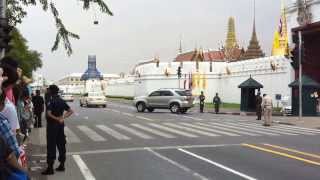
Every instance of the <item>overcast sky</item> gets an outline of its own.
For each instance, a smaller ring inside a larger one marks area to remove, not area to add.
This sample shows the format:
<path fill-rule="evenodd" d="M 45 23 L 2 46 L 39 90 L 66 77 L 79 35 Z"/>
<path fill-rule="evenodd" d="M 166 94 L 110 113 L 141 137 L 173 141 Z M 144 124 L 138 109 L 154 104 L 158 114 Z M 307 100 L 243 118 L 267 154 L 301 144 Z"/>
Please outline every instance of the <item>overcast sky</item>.
<path fill-rule="evenodd" d="M 235 17 L 237 37 L 240 45 L 247 47 L 252 33 L 253 11 L 253 0 L 105 0 L 114 13 L 113 17 L 101 14 L 96 7 L 88 11 L 83 11 L 81 2 L 77 0 L 55 0 L 57 6 L 67 28 L 80 35 L 81 40 L 72 40 L 74 54 L 69 58 L 61 45 L 57 52 L 51 52 L 51 48 L 55 39 L 56 29 L 51 13 L 43 12 L 40 6 L 28 8 L 28 16 L 19 27 L 23 35 L 29 42 L 30 47 L 42 53 L 43 57 L 43 68 L 38 71 L 51 80 L 56 80 L 67 74 L 75 72 L 84 72 L 87 66 L 87 55 L 92 54 L 97 55 L 97 66 L 104 73 L 111 73 L 128 72 L 136 63 L 154 58 L 155 53 L 159 55 L 161 61 L 171 61 L 177 55 L 180 39 L 182 35 L 183 51 L 193 50 L 196 45 L 201 46 L 206 49 L 218 49 L 219 43 L 226 41 L 227 21 L 230 16 Z M 256 21 L 258 38 L 265 53 L 270 56 L 273 34 L 278 25 L 280 13 L 280 0 L 256 0 Z M 97 18 L 100 24 L 94 26 L 93 22 Z"/>

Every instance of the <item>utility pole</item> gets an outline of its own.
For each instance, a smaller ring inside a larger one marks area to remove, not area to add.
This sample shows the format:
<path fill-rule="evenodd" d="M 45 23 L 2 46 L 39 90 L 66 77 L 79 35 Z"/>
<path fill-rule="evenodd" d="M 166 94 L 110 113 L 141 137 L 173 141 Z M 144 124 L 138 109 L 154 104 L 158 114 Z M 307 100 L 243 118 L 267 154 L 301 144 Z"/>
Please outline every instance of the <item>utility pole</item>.
<path fill-rule="evenodd" d="M 302 120 L 302 47 L 303 49 L 302 45 L 303 41 L 302 43 L 302 36 L 301 31 L 298 32 L 299 40 L 299 120 Z"/>
<path fill-rule="evenodd" d="M 6 0 L 0 0 L 0 18 L 5 18 L 6 16 Z M 3 48 L 0 53 L 0 59 L 4 57 L 5 55 L 5 49 Z"/>

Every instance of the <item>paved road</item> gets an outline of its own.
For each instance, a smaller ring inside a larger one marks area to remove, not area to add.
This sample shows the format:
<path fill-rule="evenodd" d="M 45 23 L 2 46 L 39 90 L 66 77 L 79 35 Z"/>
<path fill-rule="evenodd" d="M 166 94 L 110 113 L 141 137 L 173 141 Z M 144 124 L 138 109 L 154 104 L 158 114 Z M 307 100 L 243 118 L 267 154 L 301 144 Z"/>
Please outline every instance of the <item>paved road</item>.
<path fill-rule="evenodd" d="M 299 180 L 303 179 L 320 180 L 320 153 L 319 140 L 320 130 L 301 128 L 292 126 L 278 125 L 268 128 L 261 126 L 261 122 L 255 121 L 253 117 L 222 115 L 217 115 L 208 113 L 200 114 L 194 111 L 184 115 L 176 115 L 163 110 L 152 113 L 137 113 L 134 108 L 127 104 L 110 102 L 107 108 L 80 108 L 77 101 L 70 104 L 76 112 L 74 116 L 66 122 L 65 130 L 68 140 L 68 150 L 67 171 L 63 173 L 57 173 L 47 179 L 61 179 L 90 180 L 94 179 L 123 180 L 195 180 L 218 179 L 229 180 L 246 179 Z M 45 163 L 45 150 L 32 153 L 35 164 L 33 168 L 36 174 Z M 39 147 L 45 146 L 45 129 L 40 129 Z"/>

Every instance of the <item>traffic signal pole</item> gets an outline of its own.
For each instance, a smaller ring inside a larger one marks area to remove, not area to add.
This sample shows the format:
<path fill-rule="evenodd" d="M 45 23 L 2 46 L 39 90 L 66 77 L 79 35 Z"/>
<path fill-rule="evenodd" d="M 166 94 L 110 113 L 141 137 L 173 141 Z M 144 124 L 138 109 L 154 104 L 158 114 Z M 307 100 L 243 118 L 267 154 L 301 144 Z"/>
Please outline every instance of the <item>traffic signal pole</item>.
<path fill-rule="evenodd" d="M 0 18 L 5 18 L 6 16 L 6 0 L 0 0 Z M 3 48 L 0 53 L 0 59 L 4 57 L 5 55 L 5 49 Z"/>

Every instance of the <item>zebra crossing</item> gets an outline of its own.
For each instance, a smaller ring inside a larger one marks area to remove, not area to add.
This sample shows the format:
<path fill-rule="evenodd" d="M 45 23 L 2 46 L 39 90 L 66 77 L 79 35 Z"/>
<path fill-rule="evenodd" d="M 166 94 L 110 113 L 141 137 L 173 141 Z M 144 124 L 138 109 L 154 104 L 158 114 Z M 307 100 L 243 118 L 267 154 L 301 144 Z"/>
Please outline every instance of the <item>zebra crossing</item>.
<path fill-rule="evenodd" d="M 262 124 L 252 123 L 235 123 L 225 122 L 221 123 L 213 122 L 196 122 L 188 123 L 184 122 L 172 123 L 165 122 L 161 123 L 155 123 L 151 122 L 142 124 L 135 123 L 127 124 L 111 124 L 109 125 L 101 124 L 89 126 L 81 125 L 71 127 L 65 126 L 65 133 L 67 137 L 67 141 L 70 143 L 80 143 L 89 140 L 95 142 L 102 142 L 110 140 L 126 141 L 134 139 L 152 140 L 159 138 L 171 139 L 180 138 L 191 138 L 210 137 L 215 138 L 223 136 L 237 137 L 242 136 L 279 136 L 316 135 L 320 135 L 320 130 L 284 125 L 276 125 L 268 128 L 260 126 Z M 86 137 L 86 139 L 80 139 L 80 137 Z M 82 133 L 78 135 L 75 133 Z"/>

